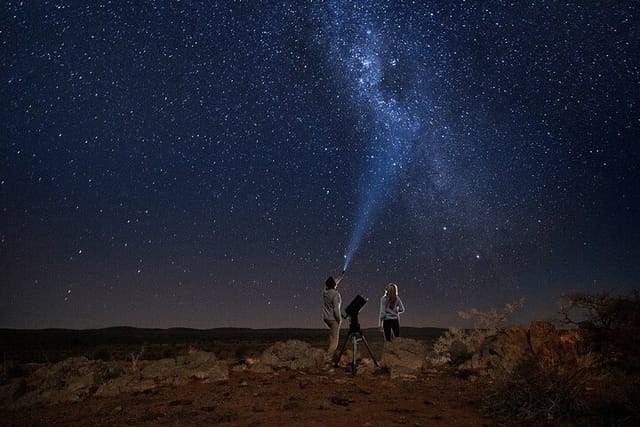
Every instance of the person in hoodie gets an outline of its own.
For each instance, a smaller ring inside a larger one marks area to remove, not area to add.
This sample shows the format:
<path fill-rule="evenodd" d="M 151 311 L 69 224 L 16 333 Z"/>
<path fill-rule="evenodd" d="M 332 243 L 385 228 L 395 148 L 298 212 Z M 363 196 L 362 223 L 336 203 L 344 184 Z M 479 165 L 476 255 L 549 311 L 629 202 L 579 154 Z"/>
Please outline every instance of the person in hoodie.
<path fill-rule="evenodd" d="M 395 337 L 400 337 L 399 319 L 399 315 L 405 311 L 405 308 L 398 294 L 398 286 L 394 283 L 389 283 L 385 289 L 385 293 L 380 301 L 379 327 L 384 333 L 385 341 L 391 341 Z"/>

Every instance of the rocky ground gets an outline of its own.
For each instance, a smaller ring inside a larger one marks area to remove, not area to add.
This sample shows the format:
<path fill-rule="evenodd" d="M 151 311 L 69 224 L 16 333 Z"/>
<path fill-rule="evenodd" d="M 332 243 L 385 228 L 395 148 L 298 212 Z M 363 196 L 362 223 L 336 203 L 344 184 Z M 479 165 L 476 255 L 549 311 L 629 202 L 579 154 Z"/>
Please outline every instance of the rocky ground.
<path fill-rule="evenodd" d="M 379 362 L 378 367 L 361 342 L 357 354 L 357 373 L 353 373 L 350 364 L 354 358 L 348 347 L 337 368 L 328 361 L 320 343 L 311 344 L 301 339 L 226 347 L 217 352 L 191 346 L 179 352 L 154 352 L 160 357 L 144 358 L 144 351 L 133 351 L 125 358 L 67 357 L 56 363 L 25 363 L 5 368 L 0 386 L 0 424 L 13 426 L 86 425 L 241 425 L 259 426 L 284 425 L 457 426 L 526 425 L 636 425 L 640 418 L 637 340 L 629 340 L 629 331 L 612 334 L 576 330 L 558 331 L 548 322 L 534 322 L 528 327 L 510 327 L 488 333 L 473 352 L 464 342 L 465 334 L 445 334 L 437 343 L 411 338 L 398 338 L 387 344 L 372 338 L 371 347 Z M 445 353 L 437 349 L 444 341 Z M 100 351 L 93 356 L 111 354 Z"/>
<path fill-rule="evenodd" d="M 311 373 L 284 369 L 271 373 L 254 373 L 248 370 L 231 371 L 228 380 L 211 383 L 194 381 L 178 386 L 164 386 L 107 397 L 90 397 L 80 402 L 33 406 L 1 412 L 2 424 L 10 426 L 38 425 L 95 426 L 128 425 L 238 425 L 247 426 L 302 425 L 309 426 L 348 425 L 392 426 L 396 425 L 429 426 L 435 425 L 462 426 L 493 425 L 492 420 L 481 417 L 475 405 L 479 392 L 474 384 L 444 371 L 415 378 L 392 378 L 386 373 L 377 373 L 369 368 L 353 376 L 347 368 Z"/>
<path fill-rule="evenodd" d="M 28 375 L 9 381 L 0 388 L 2 400 L 0 414 L 4 425 L 242 425 L 372 425 L 458 425 L 462 426 L 491 425 L 491 420 L 482 417 L 476 405 L 479 391 L 474 382 L 458 377 L 455 370 L 447 367 L 425 369 L 426 347 L 422 341 L 398 338 L 393 345 L 386 346 L 378 368 L 362 347 L 358 352 L 357 374 L 351 370 L 352 353 L 347 349 L 338 367 L 326 361 L 324 351 L 298 339 L 275 343 L 253 359 L 220 359 L 213 353 L 193 349 L 184 355 L 156 360 L 137 360 L 134 354 L 128 361 L 104 361 L 75 357 L 53 364 L 28 365 Z"/>

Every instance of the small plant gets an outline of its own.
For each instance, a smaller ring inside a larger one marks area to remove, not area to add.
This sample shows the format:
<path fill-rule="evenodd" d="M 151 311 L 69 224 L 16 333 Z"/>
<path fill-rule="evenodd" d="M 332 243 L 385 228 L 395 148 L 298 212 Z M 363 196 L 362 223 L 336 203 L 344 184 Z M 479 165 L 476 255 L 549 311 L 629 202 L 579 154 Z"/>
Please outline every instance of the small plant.
<path fill-rule="evenodd" d="M 132 352 L 130 354 L 131 365 L 131 369 L 132 373 L 139 377 L 141 373 L 140 359 L 141 359 L 144 354 L 145 348 L 146 347 L 142 346 L 140 351 L 136 353 Z"/>

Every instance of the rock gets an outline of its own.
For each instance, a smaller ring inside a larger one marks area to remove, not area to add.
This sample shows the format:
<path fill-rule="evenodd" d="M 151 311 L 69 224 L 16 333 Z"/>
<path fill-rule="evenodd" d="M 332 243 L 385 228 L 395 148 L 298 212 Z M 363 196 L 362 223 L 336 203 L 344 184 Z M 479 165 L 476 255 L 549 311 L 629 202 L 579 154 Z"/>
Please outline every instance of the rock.
<path fill-rule="evenodd" d="M 248 368 L 249 367 L 245 364 L 243 363 L 241 364 L 235 364 L 229 369 L 234 372 L 242 372 L 247 370 Z"/>
<path fill-rule="evenodd" d="M 84 357 L 66 359 L 53 365 L 40 367 L 21 383 L 17 382 L 0 388 L 0 397 L 3 403 L 11 401 L 11 407 L 23 407 L 37 404 L 48 405 L 65 402 L 75 402 L 83 400 L 92 394 L 99 396 L 115 396 L 122 393 L 145 392 L 162 385 L 183 385 L 195 379 L 205 382 L 227 381 L 229 377 L 229 369 L 226 361 L 217 361 L 212 353 L 195 351 L 179 359 L 163 359 L 155 361 L 140 361 L 141 370 L 135 374 L 128 374 L 121 364 L 115 362 L 91 361 Z"/>
<path fill-rule="evenodd" d="M 260 361 L 254 364 L 253 364 L 249 367 L 249 371 L 254 373 L 265 374 L 273 373 L 274 371 L 273 367 Z"/>
<path fill-rule="evenodd" d="M 403 338 L 395 338 L 393 341 L 384 343 L 383 354 L 380 362 L 381 366 L 389 369 L 392 377 L 409 375 L 412 376 L 419 374 L 423 367 L 426 353 L 426 347 L 422 342 L 411 339 Z"/>
<path fill-rule="evenodd" d="M 449 364 L 450 360 L 448 356 L 439 354 L 434 351 L 429 351 L 426 355 L 423 367 L 438 368 Z"/>
<path fill-rule="evenodd" d="M 84 375 L 80 376 L 75 376 L 71 377 L 66 380 L 66 385 L 65 389 L 68 391 L 78 393 L 84 393 L 89 394 L 90 390 L 95 384 L 95 376 L 94 372 L 89 372 Z"/>
<path fill-rule="evenodd" d="M 206 368 L 194 371 L 190 371 L 190 377 L 207 383 L 216 382 L 227 381 L 229 378 L 229 371 L 227 363 L 224 361 L 217 361 L 217 362 L 209 364 Z"/>
<path fill-rule="evenodd" d="M 59 403 L 80 402 L 86 397 L 76 391 L 68 390 L 47 390 L 39 395 L 39 403 L 47 405 L 54 405 Z"/>
<path fill-rule="evenodd" d="M 66 402 L 76 402 L 85 399 L 98 387 L 103 379 L 103 374 L 106 364 L 101 361 L 89 361 L 85 356 L 66 359 L 53 365 L 41 367 L 27 379 L 27 387 L 30 391 L 16 401 L 17 406 L 28 406 L 36 404 L 49 405 Z"/>
<path fill-rule="evenodd" d="M 78 402 L 84 399 L 86 396 L 80 393 L 63 389 L 49 389 L 39 390 L 35 389 L 27 393 L 15 401 L 11 406 L 13 408 L 22 408 L 37 405 L 41 405 L 48 406 L 63 403 Z"/>
<path fill-rule="evenodd" d="M 106 382 L 96 389 L 94 396 L 99 397 L 109 397 L 116 396 L 122 393 L 126 393 L 143 392 L 157 388 L 158 386 L 154 380 L 147 379 L 140 380 L 132 376 L 124 376 Z"/>
<path fill-rule="evenodd" d="M 141 370 L 141 374 L 142 378 L 147 379 L 153 379 L 161 382 L 166 380 L 175 377 L 176 363 L 176 359 L 161 359 L 159 360 L 147 362 Z"/>
<path fill-rule="evenodd" d="M 131 376 L 127 377 L 119 377 L 108 381 L 99 386 L 93 396 L 100 397 L 110 397 L 119 395 L 121 393 L 129 390 L 130 385 L 135 379 Z"/>
<path fill-rule="evenodd" d="M 551 323 L 544 321 L 533 321 L 530 326 L 529 335 L 530 333 L 530 343 L 533 354 L 542 362 L 554 365 L 561 361 L 563 354 L 563 348 L 561 340 L 557 330 Z"/>
<path fill-rule="evenodd" d="M 297 340 L 290 340 L 285 343 L 279 342 L 264 351 L 261 357 L 260 362 L 264 365 L 274 368 L 285 368 L 295 370 L 320 369 L 324 363 L 325 355 L 324 351 L 313 347 L 305 342 Z"/>
<path fill-rule="evenodd" d="M 192 350 L 188 352 L 188 353 L 185 359 L 185 364 L 192 366 L 200 366 L 210 364 L 216 361 L 216 357 L 213 353 L 197 350 Z"/>
<path fill-rule="evenodd" d="M 149 362 L 142 369 L 141 374 L 143 379 L 154 380 L 157 384 L 176 385 L 183 385 L 188 383 L 193 380 L 197 380 L 205 382 L 215 382 L 228 380 L 229 376 L 229 369 L 226 361 L 216 361 L 215 356 L 211 353 L 200 351 L 190 352 L 186 357 L 181 357 L 174 359 L 165 359 Z"/>
<path fill-rule="evenodd" d="M 108 362 L 102 372 L 102 379 L 105 380 L 117 378 L 126 374 L 125 370 L 122 365 L 115 362 Z"/>
<path fill-rule="evenodd" d="M 414 380 L 417 379 L 417 375 L 419 372 L 419 370 L 414 369 L 403 366 L 394 366 L 390 368 L 390 378 L 395 379 L 397 378 Z"/>

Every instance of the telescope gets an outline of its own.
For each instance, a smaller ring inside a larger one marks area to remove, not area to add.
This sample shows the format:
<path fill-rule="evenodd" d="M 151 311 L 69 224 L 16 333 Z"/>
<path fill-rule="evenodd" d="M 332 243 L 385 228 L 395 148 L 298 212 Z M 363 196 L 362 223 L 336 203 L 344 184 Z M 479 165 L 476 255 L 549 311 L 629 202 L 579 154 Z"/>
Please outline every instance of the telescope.
<path fill-rule="evenodd" d="M 347 317 L 351 318 L 351 321 L 357 323 L 357 317 L 359 313 L 364 306 L 368 302 L 365 298 L 359 295 L 357 295 L 352 301 L 345 309 L 345 313 L 342 317 L 346 319 Z"/>
<path fill-rule="evenodd" d="M 357 351 L 357 343 L 362 340 L 371 357 L 376 367 L 380 367 L 364 336 L 362 333 L 358 319 L 358 314 L 367 302 L 368 300 L 358 294 L 344 310 L 343 318 L 350 318 L 350 324 L 349 333 L 335 361 L 335 366 L 337 367 L 340 359 L 345 350 L 348 343 L 350 342 L 352 346 L 352 354 L 351 369 L 353 374 L 355 375 L 357 371 L 357 361 L 356 357 Z"/>

